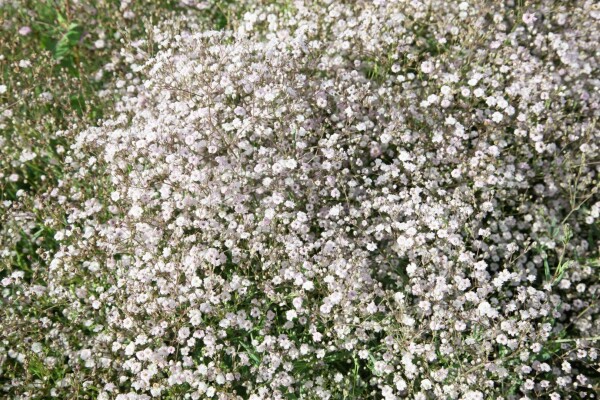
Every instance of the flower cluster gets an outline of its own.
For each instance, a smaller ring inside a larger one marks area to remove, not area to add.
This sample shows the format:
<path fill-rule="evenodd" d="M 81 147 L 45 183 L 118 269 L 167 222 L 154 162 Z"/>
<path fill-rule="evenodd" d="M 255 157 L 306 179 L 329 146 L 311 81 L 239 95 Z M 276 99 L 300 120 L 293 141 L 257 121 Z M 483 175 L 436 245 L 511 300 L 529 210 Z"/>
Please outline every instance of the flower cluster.
<path fill-rule="evenodd" d="M 595 398 L 598 388 L 600 318 L 598 256 L 600 233 L 599 158 L 600 154 L 598 56 L 600 9 L 590 0 L 567 6 L 544 0 L 523 8 L 520 2 L 402 1 L 313 2 L 299 0 L 289 4 L 250 2 L 239 5 L 240 17 L 225 31 L 156 29 L 150 32 L 158 52 L 133 68 L 146 78 L 121 94 L 114 116 L 97 127 L 66 129 L 57 134 L 67 142 L 64 180 L 38 198 L 62 211 L 44 221 L 57 247 L 43 254 L 44 285 L 31 285 L 18 267 L 1 281 L 9 305 L 24 297 L 54 310 L 35 322 L 47 328 L 44 343 L 26 341 L 7 351 L 12 363 L 37 363 L 45 369 L 60 363 L 68 371 L 49 388 L 43 381 L 36 386 L 57 396 L 76 383 L 100 399 L 199 398 L 234 399 L 337 398 L 430 399 Z M 6 390 L 34 398 L 17 381 L 5 383 Z M 61 356 L 43 356 L 44 351 L 61 348 Z"/>

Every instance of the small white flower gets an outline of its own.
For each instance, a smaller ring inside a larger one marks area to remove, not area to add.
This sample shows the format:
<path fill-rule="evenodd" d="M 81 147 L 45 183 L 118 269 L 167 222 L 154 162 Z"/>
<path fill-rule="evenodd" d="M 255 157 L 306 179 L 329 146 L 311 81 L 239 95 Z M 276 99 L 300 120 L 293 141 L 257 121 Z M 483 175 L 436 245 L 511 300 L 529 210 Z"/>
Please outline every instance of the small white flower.
<path fill-rule="evenodd" d="M 368 313 L 373 314 L 377 312 L 378 311 L 378 307 L 377 306 L 374 302 L 370 302 L 367 306 L 366 309 Z"/>
<path fill-rule="evenodd" d="M 130 342 L 125 348 L 125 352 L 124 350 L 125 355 L 130 356 L 134 354 L 135 352 L 136 347 L 134 342 Z"/>
<path fill-rule="evenodd" d="M 138 205 L 134 205 L 130 210 L 128 214 L 133 218 L 135 219 L 139 219 L 143 213 L 143 209 L 139 206 Z"/>
<path fill-rule="evenodd" d="M 32 344 L 31 348 L 34 353 L 40 353 L 42 350 L 42 344 L 38 342 L 36 342 Z"/>
<path fill-rule="evenodd" d="M 80 358 L 85 361 L 91 358 L 92 353 L 90 349 L 82 349 L 80 353 Z"/>
<path fill-rule="evenodd" d="M 296 317 L 297 319 L 297 312 L 294 310 L 289 310 L 287 311 L 286 312 L 286 319 L 289 321 L 293 321 Z"/>
<path fill-rule="evenodd" d="M 32 31 L 32 29 L 28 26 L 23 26 L 18 30 L 19 35 L 24 36 L 28 36 Z"/>
<path fill-rule="evenodd" d="M 528 13 L 524 13 L 522 17 L 522 20 L 526 25 L 531 26 L 537 19 L 535 16 L 535 14 L 527 12 Z"/>
<path fill-rule="evenodd" d="M 432 62 L 430 61 L 425 61 L 421 63 L 421 71 L 426 74 L 430 74 L 434 70 L 434 66 Z"/>

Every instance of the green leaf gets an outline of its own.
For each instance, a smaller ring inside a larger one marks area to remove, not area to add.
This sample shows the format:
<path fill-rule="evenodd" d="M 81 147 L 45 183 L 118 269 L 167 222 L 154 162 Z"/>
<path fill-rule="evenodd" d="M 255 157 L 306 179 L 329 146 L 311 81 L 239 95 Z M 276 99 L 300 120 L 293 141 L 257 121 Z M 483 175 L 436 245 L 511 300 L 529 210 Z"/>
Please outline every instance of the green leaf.
<path fill-rule="evenodd" d="M 553 283 L 551 284 L 556 284 L 561 281 L 564 275 L 564 274 L 571 265 L 573 261 L 569 260 L 559 266 L 557 270 L 557 275 Z"/>
<path fill-rule="evenodd" d="M 256 366 L 260 365 L 261 361 L 261 360 L 249 346 L 243 342 L 240 342 L 240 343 L 244 348 L 246 350 L 247 354 L 250 358 L 255 366 Z"/>
<path fill-rule="evenodd" d="M 78 42 L 81 36 L 83 29 L 77 23 L 71 23 L 66 31 L 57 43 L 53 55 L 55 59 L 60 60 L 70 55 L 71 51 L 75 46 Z"/>
<path fill-rule="evenodd" d="M 66 18 L 60 12 L 56 12 L 56 16 L 58 20 L 59 23 L 63 26 L 67 26 L 68 22 Z"/>

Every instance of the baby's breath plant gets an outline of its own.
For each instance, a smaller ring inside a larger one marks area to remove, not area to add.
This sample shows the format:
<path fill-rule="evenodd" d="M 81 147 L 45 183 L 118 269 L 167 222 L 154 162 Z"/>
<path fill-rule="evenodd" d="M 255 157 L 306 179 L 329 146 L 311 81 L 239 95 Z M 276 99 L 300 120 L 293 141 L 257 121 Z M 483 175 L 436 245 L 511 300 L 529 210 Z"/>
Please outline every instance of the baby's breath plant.
<path fill-rule="evenodd" d="M 82 2 L 65 0 L 61 1 L 0 1 L 0 279 L 3 279 L 0 318 L 0 385 L 4 388 L 0 397 L 17 398 L 41 398 L 45 396 L 68 398 L 94 392 L 88 388 L 80 388 L 81 384 L 65 366 L 66 359 L 61 355 L 61 348 L 48 345 L 53 336 L 51 329 L 57 329 L 63 319 L 57 311 L 61 306 L 42 294 L 47 282 L 48 257 L 58 249 L 58 243 L 54 238 L 56 228 L 66 226 L 65 197 L 53 195 L 65 184 L 86 194 L 81 199 L 102 194 L 105 176 L 85 182 L 67 176 L 64 169 L 66 152 L 71 143 L 60 131 L 96 125 L 104 115 L 112 113 L 116 101 L 142 82 L 135 66 L 154 52 L 151 38 L 146 36 L 146 27 L 165 23 L 187 29 L 197 29 L 201 25 L 209 28 L 221 23 L 223 13 L 202 6 L 219 2 L 204 3 L 161 1 L 147 3 L 110 1 Z M 61 379 L 66 378 L 73 383 L 61 389 Z M 31 296 L 32 290 L 40 296 Z M 176 23 L 168 22 L 176 17 Z M 61 335 L 66 339 L 66 330 Z"/>
<path fill-rule="evenodd" d="M 203 12 L 165 20 L 120 51 L 123 75 L 94 93 L 116 99 L 102 119 L 37 130 L 62 155 L 49 162 L 58 172 L 43 186 L 20 174 L 38 154 L 22 153 L 4 178 L 13 192 L 4 204 L 7 223 L 2 230 L 4 333 L 0 375 L 4 393 L 16 398 L 75 397 L 106 399 L 464 399 L 595 399 L 599 390 L 600 294 L 598 241 L 600 237 L 598 48 L 600 11 L 594 2 L 386 1 L 296 1 L 290 2 L 246 2 L 178 5 Z"/>

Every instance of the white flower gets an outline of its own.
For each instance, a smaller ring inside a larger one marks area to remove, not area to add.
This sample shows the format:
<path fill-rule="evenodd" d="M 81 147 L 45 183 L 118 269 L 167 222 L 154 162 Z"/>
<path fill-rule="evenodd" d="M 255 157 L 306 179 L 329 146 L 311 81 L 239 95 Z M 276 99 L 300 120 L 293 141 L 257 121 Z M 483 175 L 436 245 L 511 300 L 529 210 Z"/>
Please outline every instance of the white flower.
<path fill-rule="evenodd" d="M 374 302 L 371 302 L 367 305 L 366 310 L 371 314 L 373 314 L 377 312 L 378 311 L 378 307 L 377 306 Z"/>
<path fill-rule="evenodd" d="M 32 31 L 32 29 L 28 26 L 22 26 L 18 31 L 19 35 L 24 36 L 28 36 Z"/>
<path fill-rule="evenodd" d="M 41 352 L 43 348 L 41 343 L 37 342 L 36 342 L 32 344 L 31 348 L 34 353 L 36 353 L 36 354 Z"/>
<path fill-rule="evenodd" d="M 492 116 L 492 120 L 497 123 L 500 123 L 503 119 L 503 115 L 499 112 L 494 112 Z"/>
<path fill-rule="evenodd" d="M 486 316 L 490 318 L 494 318 L 498 316 L 498 311 L 493 308 L 488 301 L 484 301 L 479 304 L 478 309 L 480 315 L 482 316 Z"/>
<path fill-rule="evenodd" d="M 460 321 L 456 321 L 454 325 L 454 329 L 457 331 L 464 331 L 466 328 L 466 324 L 464 322 Z"/>
<path fill-rule="evenodd" d="M 286 312 L 286 319 L 289 321 L 293 321 L 296 317 L 297 319 L 297 314 L 295 310 L 289 310 L 287 311 Z"/>
<path fill-rule="evenodd" d="M 525 24 L 529 26 L 533 24 L 537 19 L 535 16 L 535 14 L 527 12 L 528 13 L 524 13 L 522 17 L 522 20 Z"/>
<path fill-rule="evenodd" d="M 135 219 L 139 219 L 143 213 L 143 209 L 142 207 L 138 205 L 134 205 L 130 210 L 128 214 L 129 215 L 133 218 Z"/>
<path fill-rule="evenodd" d="M 179 329 L 178 334 L 178 338 L 179 340 L 183 340 L 189 337 L 190 333 L 190 331 L 188 327 L 183 327 Z"/>
<path fill-rule="evenodd" d="M 129 329 L 133 327 L 133 322 L 131 318 L 127 317 L 122 321 L 122 325 L 125 329 Z"/>
<path fill-rule="evenodd" d="M 426 74 L 431 74 L 429 73 L 433 72 L 434 67 L 432 62 L 430 61 L 425 61 L 421 63 L 421 71 Z"/>
<path fill-rule="evenodd" d="M 408 387 L 406 382 L 405 380 L 401 378 L 397 378 L 395 384 L 398 391 L 404 391 Z"/>
<path fill-rule="evenodd" d="M 125 352 L 124 350 L 125 355 L 130 356 L 134 354 L 135 353 L 135 349 L 136 347 L 134 342 L 130 342 L 125 348 Z"/>
<path fill-rule="evenodd" d="M 80 351 L 80 358 L 85 361 L 90 359 L 92 353 L 90 349 L 84 349 Z"/>
<path fill-rule="evenodd" d="M 332 306 L 330 303 L 325 303 L 321 305 L 319 311 L 324 314 L 328 314 L 331 312 Z"/>
<path fill-rule="evenodd" d="M 297 297 L 293 299 L 292 303 L 294 307 L 296 310 L 300 310 L 302 306 L 303 301 L 302 298 L 298 297 Z"/>

